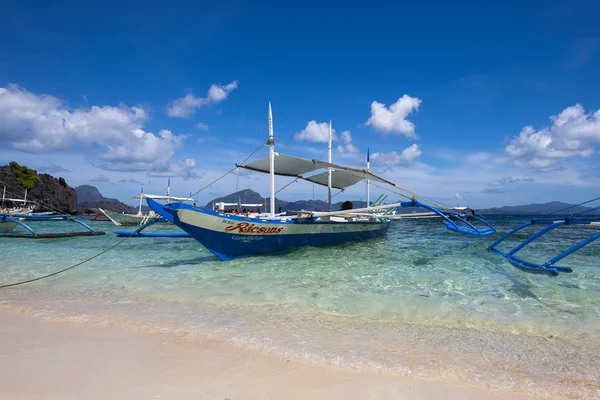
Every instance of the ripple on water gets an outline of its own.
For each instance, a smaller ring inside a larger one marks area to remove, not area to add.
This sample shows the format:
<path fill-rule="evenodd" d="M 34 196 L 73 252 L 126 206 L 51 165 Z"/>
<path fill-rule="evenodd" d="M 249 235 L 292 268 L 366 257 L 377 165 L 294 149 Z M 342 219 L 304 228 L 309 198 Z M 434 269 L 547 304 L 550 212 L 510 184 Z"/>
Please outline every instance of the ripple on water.
<path fill-rule="evenodd" d="M 36 283 L 0 293 L 1 304 L 23 308 L 47 318 L 72 318 L 149 329 L 195 332 L 211 335 L 295 357 L 359 368 L 387 370 L 405 374 L 453 378 L 498 387 L 508 387 L 543 393 L 593 397 L 598 394 L 600 319 L 600 277 L 595 268 L 600 258 L 599 246 L 590 246 L 565 260 L 576 272 L 555 278 L 525 274 L 511 267 L 505 260 L 484 250 L 491 239 L 478 239 L 449 233 L 434 222 L 394 222 L 387 237 L 358 244 L 321 248 L 304 248 L 279 256 L 254 257 L 222 263 L 191 239 L 131 238 L 118 248 L 70 272 Z M 91 222 L 96 227 L 109 231 L 108 236 L 51 241 L 1 240 L 3 283 L 32 278 L 85 259 L 118 242 L 111 225 Z M 585 231 L 555 231 L 546 241 L 526 248 L 528 257 L 538 259 L 555 254 Z M 515 224 L 499 223 L 499 231 L 506 231 Z"/>

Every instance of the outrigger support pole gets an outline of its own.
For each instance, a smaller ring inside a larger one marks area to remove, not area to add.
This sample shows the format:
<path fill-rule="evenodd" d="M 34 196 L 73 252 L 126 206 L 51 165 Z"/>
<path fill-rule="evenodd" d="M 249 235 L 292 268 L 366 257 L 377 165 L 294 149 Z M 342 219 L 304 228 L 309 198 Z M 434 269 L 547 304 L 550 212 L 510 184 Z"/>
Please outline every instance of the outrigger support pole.
<path fill-rule="evenodd" d="M 447 229 L 458 232 L 478 236 L 487 236 L 496 233 L 496 230 L 486 221 L 482 218 L 474 214 L 472 215 L 462 213 L 453 211 L 440 210 L 439 208 L 422 203 L 414 199 L 410 201 L 401 203 L 401 207 L 419 207 L 427 209 L 435 213 L 441 217 Z M 467 220 L 467 218 L 479 221 L 488 227 L 480 229 Z M 468 227 L 461 226 L 456 223 L 454 219 L 466 225 Z"/>

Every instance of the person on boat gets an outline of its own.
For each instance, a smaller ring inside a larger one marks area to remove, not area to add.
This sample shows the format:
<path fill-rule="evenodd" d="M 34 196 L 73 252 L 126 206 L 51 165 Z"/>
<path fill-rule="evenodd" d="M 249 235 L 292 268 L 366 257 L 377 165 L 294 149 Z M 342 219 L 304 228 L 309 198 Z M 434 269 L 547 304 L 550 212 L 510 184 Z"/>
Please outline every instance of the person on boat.
<path fill-rule="evenodd" d="M 347 210 L 351 210 L 353 207 L 353 203 L 349 201 L 346 201 L 342 203 L 341 208 L 340 210 L 342 211 Z"/>

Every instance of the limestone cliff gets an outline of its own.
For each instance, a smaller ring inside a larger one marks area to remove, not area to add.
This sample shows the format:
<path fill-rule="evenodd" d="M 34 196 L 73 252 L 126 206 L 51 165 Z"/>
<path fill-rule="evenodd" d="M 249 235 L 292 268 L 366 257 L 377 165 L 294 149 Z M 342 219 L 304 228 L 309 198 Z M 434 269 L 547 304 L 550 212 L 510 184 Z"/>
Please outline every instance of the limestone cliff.
<path fill-rule="evenodd" d="M 77 195 L 74 189 L 68 185 L 62 177 L 56 178 L 46 173 L 37 174 L 37 171 L 29 169 L 14 162 L 9 165 L 0 167 L 0 191 L 6 186 L 6 197 L 18 198 L 20 199 L 24 198 L 25 192 L 25 187 L 28 187 L 28 199 L 36 201 L 40 209 L 58 211 L 65 213 L 73 214 L 77 214 Z M 27 170 L 27 174 L 23 175 L 23 169 Z"/>

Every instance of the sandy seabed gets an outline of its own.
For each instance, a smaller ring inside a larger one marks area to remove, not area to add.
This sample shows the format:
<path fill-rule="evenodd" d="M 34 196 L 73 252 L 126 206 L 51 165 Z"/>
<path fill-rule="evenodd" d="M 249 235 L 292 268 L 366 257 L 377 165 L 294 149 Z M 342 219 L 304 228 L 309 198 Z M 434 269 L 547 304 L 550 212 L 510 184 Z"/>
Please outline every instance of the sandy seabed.
<path fill-rule="evenodd" d="M 546 398 L 525 393 L 470 386 L 456 382 L 407 377 L 390 373 L 348 369 L 287 358 L 231 343 L 190 334 L 144 332 L 78 322 L 40 320 L 5 308 L 0 313 L 0 399 L 231 399 L 451 399 L 537 399 Z"/>

